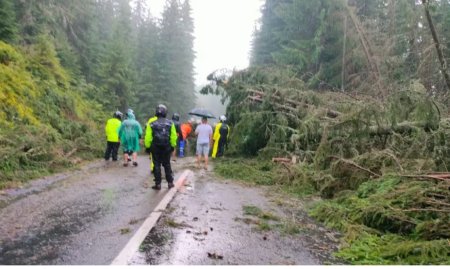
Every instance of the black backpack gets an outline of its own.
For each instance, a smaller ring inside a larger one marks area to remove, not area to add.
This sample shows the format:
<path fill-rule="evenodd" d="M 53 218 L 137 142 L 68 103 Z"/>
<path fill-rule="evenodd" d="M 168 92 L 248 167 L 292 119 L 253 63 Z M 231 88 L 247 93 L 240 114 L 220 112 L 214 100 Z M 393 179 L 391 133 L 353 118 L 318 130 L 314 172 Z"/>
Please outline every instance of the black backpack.
<path fill-rule="evenodd" d="M 172 122 L 170 120 L 163 118 L 161 118 L 151 123 L 153 138 L 152 144 L 158 146 L 169 146 L 170 144 L 170 138 Z"/>

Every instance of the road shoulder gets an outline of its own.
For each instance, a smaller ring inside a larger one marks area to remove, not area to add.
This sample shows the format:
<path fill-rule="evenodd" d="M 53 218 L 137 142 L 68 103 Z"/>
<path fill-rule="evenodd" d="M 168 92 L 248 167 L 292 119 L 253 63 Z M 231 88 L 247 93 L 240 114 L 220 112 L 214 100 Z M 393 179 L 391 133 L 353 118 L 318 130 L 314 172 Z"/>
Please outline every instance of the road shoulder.
<path fill-rule="evenodd" d="M 223 180 L 216 178 L 212 171 L 194 170 L 195 175 L 176 196 L 155 226 L 141 245 L 139 253 L 133 257 L 131 264 L 197 265 L 296 265 L 341 264 L 332 255 L 333 251 L 337 250 L 339 235 L 317 224 L 307 216 L 304 208 L 297 206 L 295 212 L 291 203 L 300 203 L 287 197 L 269 193 L 265 187 L 246 186 L 236 182 Z"/>

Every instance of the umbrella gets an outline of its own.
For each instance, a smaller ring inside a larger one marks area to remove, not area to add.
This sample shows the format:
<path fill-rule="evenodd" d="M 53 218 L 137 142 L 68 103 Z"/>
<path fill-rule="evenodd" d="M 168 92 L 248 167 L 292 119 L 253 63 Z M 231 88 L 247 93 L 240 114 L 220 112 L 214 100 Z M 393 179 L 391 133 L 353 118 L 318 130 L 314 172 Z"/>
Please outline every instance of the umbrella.
<path fill-rule="evenodd" d="M 202 108 L 193 108 L 188 114 L 197 116 L 202 117 L 212 118 L 216 118 L 211 112 L 206 109 Z"/>

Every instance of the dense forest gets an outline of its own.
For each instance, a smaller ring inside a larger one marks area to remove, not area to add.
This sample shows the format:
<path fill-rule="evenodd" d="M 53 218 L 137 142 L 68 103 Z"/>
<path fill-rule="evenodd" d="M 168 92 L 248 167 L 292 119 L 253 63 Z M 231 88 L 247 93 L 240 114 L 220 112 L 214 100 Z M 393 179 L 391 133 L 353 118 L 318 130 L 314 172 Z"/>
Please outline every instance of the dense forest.
<path fill-rule="evenodd" d="M 216 171 L 225 176 L 245 179 L 260 184 L 280 187 L 286 191 L 305 199 L 320 195 L 323 201 L 311 204 L 310 215 L 343 233 L 341 249 L 336 255 L 348 262 L 358 264 L 449 264 L 450 214 L 450 126 L 448 94 L 450 90 L 450 1 L 446 0 L 316 0 L 265 0 L 261 20 L 254 34 L 250 67 L 228 75 L 224 72 L 215 72 L 208 76 L 210 83 L 202 89 L 202 93 L 220 94 L 223 101 L 228 101 L 227 115 L 233 130 L 228 154 L 239 158 L 224 160 L 216 165 Z"/>
<path fill-rule="evenodd" d="M 341 247 L 336 256 L 350 264 L 449 264 L 450 216 L 450 66 L 450 0 L 265 0 L 260 19 L 255 28 L 249 67 L 244 70 L 211 72 L 202 93 L 220 95 L 227 106 L 227 117 L 232 129 L 225 158 L 215 161 L 215 173 L 278 188 L 310 202 L 309 215 L 342 232 Z M 194 104 L 193 51 L 193 22 L 189 0 L 167 0 L 161 20 L 152 18 L 145 0 L 0 0 L 0 188 L 13 187 L 24 181 L 101 156 L 104 145 L 103 123 L 116 110 L 133 109 L 142 124 L 152 115 L 156 104 L 165 103 L 171 112 L 185 113 Z"/>
<path fill-rule="evenodd" d="M 81 1 L 63 0 L 24 1 L 0 0 L 0 187 L 12 186 L 18 182 L 69 166 L 86 159 L 99 157 L 104 146 L 104 122 L 117 110 L 133 109 L 142 124 L 152 115 L 157 104 L 162 103 L 167 105 L 170 113 L 176 112 L 185 114 L 195 103 L 193 62 L 195 55 L 193 49 L 193 22 L 189 1 L 167 0 L 160 21 L 151 17 L 146 0 L 85 0 Z"/>

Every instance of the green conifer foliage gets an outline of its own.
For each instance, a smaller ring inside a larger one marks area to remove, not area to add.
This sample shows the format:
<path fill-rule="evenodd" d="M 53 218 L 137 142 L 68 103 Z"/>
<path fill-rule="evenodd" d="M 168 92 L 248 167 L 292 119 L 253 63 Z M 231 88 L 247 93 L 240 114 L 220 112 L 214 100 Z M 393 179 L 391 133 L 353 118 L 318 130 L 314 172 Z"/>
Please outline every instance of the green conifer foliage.
<path fill-rule="evenodd" d="M 162 101 L 169 106 L 169 111 L 183 113 L 192 107 L 194 98 L 193 65 L 193 23 L 190 13 L 189 1 L 173 1 L 168 6 L 163 20 L 160 25 L 151 17 L 145 0 L 87 0 L 83 1 L 61 0 L 27 1 L 0 0 L 0 39 L 17 45 L 12 47 L 0 42 L 0 142 L 4 159 L 0 159 L 0 188 L 14 184 L 6 180 L 16 179 L 22 181 L 77 163 L 81 159 L 88 159 L 100 156 L 104 148 L 103 123 L 117 109 L 124 110 L 130 107 L 136 111 L 138 120 L 145 122 L 154 112 L 155 105 Z"/>
<path fill-rule="evenodd" d="M 16 20 L 16 15 L 14 7 L 13 2 L 12 0 L 0 0 L 0 40 L 1 40 L 5 42 L 12 42 L 16 40 L 17 29 Z"/>

